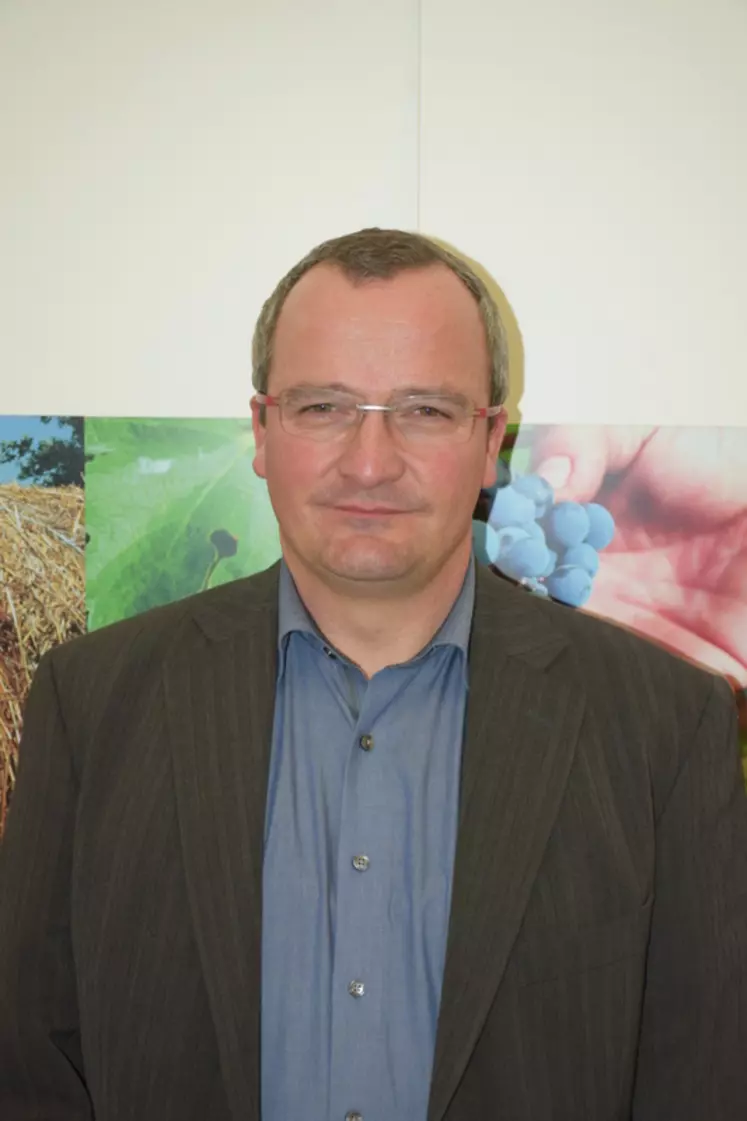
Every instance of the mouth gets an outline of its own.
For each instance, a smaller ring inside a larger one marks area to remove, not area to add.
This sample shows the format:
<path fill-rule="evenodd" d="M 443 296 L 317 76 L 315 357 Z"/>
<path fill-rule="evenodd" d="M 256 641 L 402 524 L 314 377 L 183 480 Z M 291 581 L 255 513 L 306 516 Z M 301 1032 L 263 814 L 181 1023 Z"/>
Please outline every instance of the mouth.
<path fill-rule="evenodd" d="M 357 517 L 388 517 L 407 513 L 407 510 L 379 507 L 366 507 L 350 505 L 338 505 L 333 508 L 339 511 Z"/>

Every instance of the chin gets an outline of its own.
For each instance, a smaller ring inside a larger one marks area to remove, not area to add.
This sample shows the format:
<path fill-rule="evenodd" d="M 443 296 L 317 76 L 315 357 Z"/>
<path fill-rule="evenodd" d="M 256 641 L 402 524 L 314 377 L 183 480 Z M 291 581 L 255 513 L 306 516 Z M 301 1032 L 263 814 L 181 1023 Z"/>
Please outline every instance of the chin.
<path fill-rule="evenodd" d="M 406 556 L 401 552 L 384 548 L 358 547 L 323 552 L 322 559 L 323 567 L 339 578 L 360 581 L 390 581 L 400 579 L 408 575 L 413 567 L 413 558 Z"/>

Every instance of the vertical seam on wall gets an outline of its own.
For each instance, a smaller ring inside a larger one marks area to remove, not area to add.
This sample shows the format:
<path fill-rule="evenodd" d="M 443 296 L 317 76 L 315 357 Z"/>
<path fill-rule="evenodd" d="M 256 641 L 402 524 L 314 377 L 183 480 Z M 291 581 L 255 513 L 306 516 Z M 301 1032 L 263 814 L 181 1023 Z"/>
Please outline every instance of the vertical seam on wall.
<path fill-rule="evenodd" d="M 416 59 L 417 79 L 416 120 L 416 230 L 421 231 L 421 171 L 422 141 L 421 136 L 422 120 L 423 34 L 423 0 L 416 0 L 417 40 L 417 55 Z"/>

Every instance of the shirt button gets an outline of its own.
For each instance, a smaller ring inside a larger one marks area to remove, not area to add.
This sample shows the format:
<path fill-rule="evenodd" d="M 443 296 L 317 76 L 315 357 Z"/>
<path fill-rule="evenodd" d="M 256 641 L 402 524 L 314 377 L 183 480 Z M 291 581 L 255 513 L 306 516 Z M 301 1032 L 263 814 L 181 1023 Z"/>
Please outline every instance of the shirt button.
<path fill-rule="evenodd" d="M 373 735 L 365 734 L 360 737 L 359 742 L 360 746 L 363 750 L 368 751 L 372 750 L 374 743 Z"/>
<path fill-rule="evenodd" d="M 368 857 L 362 853 L 353 857 L 352 863 L 357 872 L 363 872 L 368 869 L 370 862 Z"/>
<path fill-rule="evenodd" d="M 348 988 L 350 995 L 356 998 L 362 997 L 365 992 L 365 987 L 363 982 L 359 980 L 354 980 L 349 983 Z"/>
<path fill-rule="evenodd" d="M 348 1111 L 345 1116 L 345 1121 L 363 1121 L 363 1115 L 356 1111 Z"/>
<path fill-rule="evenodd" d="M 334 651 L 328 646 L 326 644 L 323 648 L 323 652 L 332 659 L 336 658 Z"/>

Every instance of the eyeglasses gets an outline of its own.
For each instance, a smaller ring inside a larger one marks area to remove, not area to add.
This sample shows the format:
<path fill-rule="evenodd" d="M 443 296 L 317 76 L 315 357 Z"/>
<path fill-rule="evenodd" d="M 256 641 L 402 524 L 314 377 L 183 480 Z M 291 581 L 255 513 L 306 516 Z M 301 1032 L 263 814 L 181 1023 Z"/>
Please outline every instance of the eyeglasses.
<path fill-rule="evenodd" d="M 320 441 L 332 441 L 351 436 L 359 427 L 366 412 L 383 412 L 396 434 L 409 443 L 463 442 L 471 436 L 476 418 L 495 417 L 503 412 L 503 406 L 477 407 L 470 399 L 462 395 L 430 394 L 407 395 L 393 400 L 388 405 L 370 404 L 347 392 L 319 387 L 299 387 L 283 390 L 277 397 L 257 392 L 251 402 L 254 407 L 278 407 L 280 422 L 284 430 L 293 436 Z"/>

